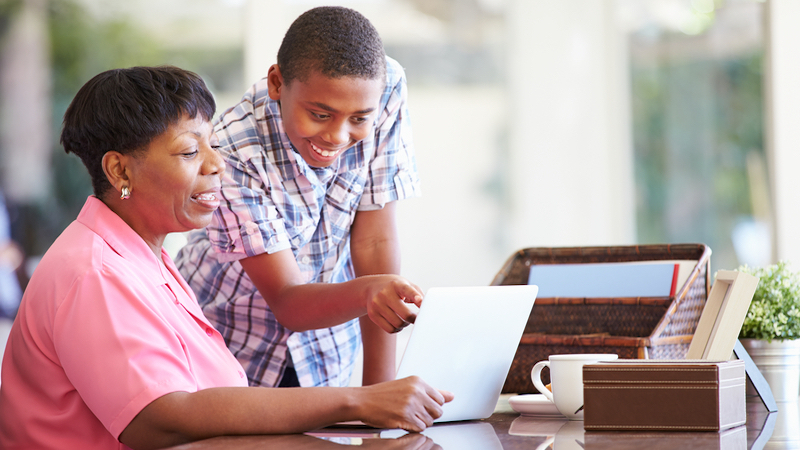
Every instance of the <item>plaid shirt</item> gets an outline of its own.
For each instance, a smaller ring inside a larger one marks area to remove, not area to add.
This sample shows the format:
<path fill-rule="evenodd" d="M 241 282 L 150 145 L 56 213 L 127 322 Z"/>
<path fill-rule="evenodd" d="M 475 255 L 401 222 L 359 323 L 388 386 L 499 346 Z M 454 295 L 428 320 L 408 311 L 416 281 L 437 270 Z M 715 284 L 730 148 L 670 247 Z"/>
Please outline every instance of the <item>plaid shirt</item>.
<path fill-rule="evenodd" d="M 419 195 L 419 186 L 408 117 L 405 73 L 397 62 L 387 57 L 387 81 L 372 134 L 366 139 L 347 150 L 328 168 L 312 168 L 296 153 L 284 131 L 279 105 L 268 97 L 266 78 L 256 83 L 236 106 L 224 112 L 215 128 L 227 166 L 222 185 L 222 204 L 207 229 L 194 231 L 176 259 L 179 270 L 194 290 L 206 316 L 220 331 L 231 350 L 246 370 L 251 385 L 274 386 L 279 382 L 286 366 L 289 350 L 301 386 L 347 386 L 361 341 L 358 321 L 354 320 L 331 328 L 294 333 L 281 325 L 238 262 L 242 258 L 291 248 L 306 283 L 338 283 L 354 278 L 348 236 L 357 210 L 379 210 L 385 203 Z"/>

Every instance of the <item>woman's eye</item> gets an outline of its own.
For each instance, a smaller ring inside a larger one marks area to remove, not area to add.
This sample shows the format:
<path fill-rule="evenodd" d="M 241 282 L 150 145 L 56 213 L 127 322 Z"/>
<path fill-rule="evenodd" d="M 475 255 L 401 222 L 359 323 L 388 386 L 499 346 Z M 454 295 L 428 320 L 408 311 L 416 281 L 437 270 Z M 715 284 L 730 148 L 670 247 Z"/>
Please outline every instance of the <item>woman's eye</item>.
<path fill-rule="evenodd" d="M 193 150 L 195 151 L 187 152 L 183 153 L 183 156 L 189 158 L 187 157 L 192 157 L 198 153 L 198 150 Z"/>

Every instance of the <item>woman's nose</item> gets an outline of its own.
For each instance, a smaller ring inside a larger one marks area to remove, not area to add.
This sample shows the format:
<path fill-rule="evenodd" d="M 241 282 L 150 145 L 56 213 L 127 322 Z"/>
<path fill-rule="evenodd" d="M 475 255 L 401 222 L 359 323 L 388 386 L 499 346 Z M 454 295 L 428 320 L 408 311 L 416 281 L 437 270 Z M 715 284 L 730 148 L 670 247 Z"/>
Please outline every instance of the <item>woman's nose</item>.
<path fill-rule="evenodd" d="M 206 153 L 206 157 L 203 165 L 205 174 L 211 175 L 216 174 L 221 177 L 224 172 L 225 163 L 223 158 L 215 147 L 210 147 Z"/>

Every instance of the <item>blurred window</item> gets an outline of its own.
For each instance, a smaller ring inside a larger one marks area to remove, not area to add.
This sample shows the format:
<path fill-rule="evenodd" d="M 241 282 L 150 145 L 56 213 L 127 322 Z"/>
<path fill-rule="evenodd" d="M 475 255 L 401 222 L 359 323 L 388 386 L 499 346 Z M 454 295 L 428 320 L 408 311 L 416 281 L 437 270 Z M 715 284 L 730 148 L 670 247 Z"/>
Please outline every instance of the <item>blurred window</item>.
<path fill-rule="evenodd" d="M 708 244 L 713 250 L 712 267 L 731 269 L 743 263 L 758 265 L 768 263 L 770 258 L 770 212 L 764 162 L 762 72 L 764 54 L 763 3 L 749 0 L 636 0 L 620 3 L 621 11 L 630 26 L 629 40 L 635 173 L 637 188 L 637 234 L 640 243 L 673 242 L 700 242 Z"/>

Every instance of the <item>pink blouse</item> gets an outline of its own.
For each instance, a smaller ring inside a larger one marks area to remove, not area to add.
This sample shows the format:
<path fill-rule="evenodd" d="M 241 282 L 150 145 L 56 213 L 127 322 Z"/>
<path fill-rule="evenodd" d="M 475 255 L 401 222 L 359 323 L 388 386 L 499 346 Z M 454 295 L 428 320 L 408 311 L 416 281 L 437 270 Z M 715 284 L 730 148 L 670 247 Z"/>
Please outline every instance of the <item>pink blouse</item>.
<path fill-rule="evenodd" d="M 134 417 L 148 404 L 165 394 L 178 391 L 194 392 L 209 387 L 247 385 L 243 369 L 228 350 L 222 337 L 204 317 L 191 290 L 181 277 L 167 253 L 162 250 L 162 265 L 139 235 L 97 198 L 89 197 L 77 219 L 61 234 L 44 256 L 30 280 L 11 331 L 2 364 L 2 380 L 0 384 L 0 448 L 127 448 L 116 439 Z"/>

